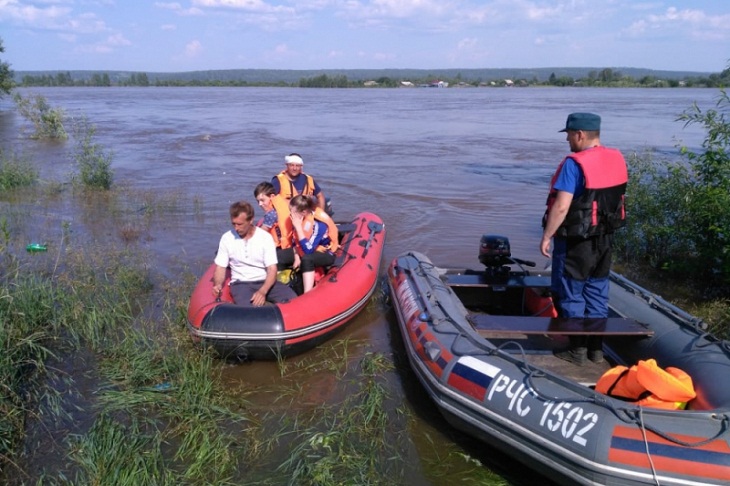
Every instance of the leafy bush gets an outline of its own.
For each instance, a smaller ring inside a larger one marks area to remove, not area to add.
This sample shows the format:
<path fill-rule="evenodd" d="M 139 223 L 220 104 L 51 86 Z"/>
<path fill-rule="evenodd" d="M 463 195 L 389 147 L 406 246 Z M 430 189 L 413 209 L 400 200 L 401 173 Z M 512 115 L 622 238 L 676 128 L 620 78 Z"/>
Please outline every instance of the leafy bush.
<path fill-rule="evenodd" d="M 34 125 L 35 131 L 30 138 L 39 139 L 67 139 L 67 134 L 64 127 L 64 112 L 59 108 L 54 108 L 49 105 L 45 97 L 38 95 L 31 95 L 24 99 L 20 94 L 16 92 L 13 97 L 20 114 Z"/>
<path fill-rule="evenodd" d="M 695 104 L 677 118 L 686 125 L 701 124 L 706 131 L 706 137 L 702 145 L 703 151 L 696 153 L 685 147 L 680 147 L 684 160 L 675 163 L 657 162 L 649 154 L 631 157 L 629 163 L 630 176 L 627 191 L 627 208 L 628 220 L 627 231 L 619 234 L 617 249 L 627 262 L 646 262 L 655 267 L 692 279 L 696 282 L 720 292 L 730 284 L 730 153 L 730 124 L 726 118 L 730 105 L 730 98 L 722 89 L 716 107 L 704 112 Z"/>
<path fill-rule="evenodd" d="M 38 172 L 32 164 L 25 159 L 20 158 L 13 154 L 6 154 L 0 149 L 0 190 L 7 190 L 19 187 L 29 186 L 35 183 L 38 178 Z"/>
<path fill-rule="evenodd" d="M 13 73 L 10 68 L 10 64 L 6 62 L 0 62 L 0 98 L 4 94 L 9 94 L 13 86 Z M 2 39 L 0 39 L 0 53 L 3 53 L 5 49 L 4 48 Z"/>
<path fill-rule="evenodd" d="M 113 182 L 113 171 L 111 167 L 113 156 L 111 152 L 105 151 L 102 145 L 94 141 L 95 127 L 89 123 L 86 118 L 81 118 L 74 126 L 75 135 L 77 142 L 77 146 L 74 157 L 78 170 L 78 175 L 83 186 L 90 188 L 109 190 Z"/>

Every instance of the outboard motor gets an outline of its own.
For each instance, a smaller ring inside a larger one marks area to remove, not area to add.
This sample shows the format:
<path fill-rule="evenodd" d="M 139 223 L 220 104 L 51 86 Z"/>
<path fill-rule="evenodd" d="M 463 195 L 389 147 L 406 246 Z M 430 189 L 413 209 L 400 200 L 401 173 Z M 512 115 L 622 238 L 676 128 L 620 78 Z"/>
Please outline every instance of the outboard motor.
<path fill-rule="evenodd" d="M 488 273 L 497 273 L 501 271 L 508 271 L 508 268 L 504 266 L 515 262 L 511 257 L 510 243 L 507 237 L 496 235 L 488 235 L 486 234 L 481 237 L 478 257 L 481 264 L 486 265 Z"/>

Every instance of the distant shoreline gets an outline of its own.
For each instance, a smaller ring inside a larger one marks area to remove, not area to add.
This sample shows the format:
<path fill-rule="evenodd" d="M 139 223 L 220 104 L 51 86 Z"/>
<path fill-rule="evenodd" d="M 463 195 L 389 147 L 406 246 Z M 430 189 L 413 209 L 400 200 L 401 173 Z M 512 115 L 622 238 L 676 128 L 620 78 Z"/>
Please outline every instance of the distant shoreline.
<path fill-rule="evenodd" d="M 533 68 L 436 69 L 430 70 L 419 69 L 283 70 L 244 69 L 174 72 L 108 71 L 83 70 L 14 71 L 13 78 L 16 84 L 24 87 L 47 86 L 263 86 L 332 88 L 461 87 L 541 86 L 660 87 L 715 87 L 728 82 L 724 77 L 728 70 L 721 74 L 683 71 L 662 71 L 638 68 L 564 68 Z"/>
<path fill-rule="evenodd" d="M 465 81 L 496 79 L 529 79 L 536 78 L 540 81 L 547 81 L 553 73 L 557 77 L 566 76 L 576 78 L 588 77 L 591 72 L 598 72 L 609 70 L 633 77 L 652 76 L 665 79 L 710 76 L 713 72 L 704 72 L 675 70 L 655 70 L 643 68 L 623 67 L 546 67 L 542 68 L 471 68 L 467 69 L 449 68 L 419 69 L 322 69 L 300 70 L 241 69 L 207 70 L 168 72 L 93 69 L 87 70 L 14 70 L 14 78 L 18 81 L 25 75 L 39 76 L 44 75 L 56 75 L 60 73 L 70 73 L 74 78 L 87 79 L 96 74 L 106 73 L 112 78 L 120 77 L 128 78 L 135 74 L 145 74 L 151 79 L 185 79 L 208 80 L 215 79 L 223 81 L 233 79 L 251 82 L 294 82 L 300 79 L 325 75 L 329 77 L 344 76 L 351 80 L 362 81 L 384 77 L 403 79 L 438 78 L 460 78 Z"/>

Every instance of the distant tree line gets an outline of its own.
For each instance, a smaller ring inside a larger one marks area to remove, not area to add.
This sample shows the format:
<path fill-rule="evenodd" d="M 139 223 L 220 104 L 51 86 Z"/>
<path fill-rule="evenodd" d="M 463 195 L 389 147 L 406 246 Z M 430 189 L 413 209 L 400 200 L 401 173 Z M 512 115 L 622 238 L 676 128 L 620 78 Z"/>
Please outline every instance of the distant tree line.
<path fill-rule="evenodd" d="M 81 86 L 89 86 L 100 87 L 116 85 L 117 86 L 150 86 L 148 77 L 146 73 L 132 73 L 129 78 L 113 84 L 108 73 L 95 73 L 88 79 L 74 79 L 68 70 L 67 72 L 60 72 L 54 75 L 46 74 L 36 76 L 30 75 L 23 76 L 21 81 L 20 86 L 28 87 Z"/>
<path fill-rule="evenodd" d="M 646 75 L 637 79 L 631 76 L 624 75 L 619 71 L 608 68 L 597 71 L 590 71 L 587 77 L 575 79 L 569 76 L 556 77 L 553 72 L 546 83 L 538 83 L 556 86 L 585 86 L 628 87 L 677 87 L 681 86 L 694 87 L 705 87 L 720 88 L 730 84 L 730 69 L 726 69 L 718 74 L 711 74 L 706 77 L 686 77 L 682 79 L 664 79 L 651 75 Z"/>
<path fill-rule="evenodd" d="M 120 77 L 113 81 L 108 73 L 98 73 L 82 78 L 74 78 L 69 71 L 54 74 L 24 75 L 18 86 L 28 87 L 47 86 L 181 86 L 219 87 L 268 86 L 318 88 L 348 88 L 381 87 L 391 88 L 401 86 L 403 80 L 385 76 L 370 80 L 353 80 L 342 74 L 333 75 L 321 74 L 309 77 L 303 77 L 293 82 L 279 81 L 267 81 L 253 82 L 240 79 L 217 79 L 212 71 L 203 79 L 187 77 L 151 80 L 146 73 L 134 73 Z M 413 86 L 433 85 L 434 81 L 444 81 L 452 87 L 479 86 L 548 86 L 635 87 L 701 87 L 720 88 L 730 85 L 730 68 L 719 73 L 702 76 L 686 76 L 680 79 L 646 75 L 638 77 L 623 74 L 617 70 L 606 68 L 599 70 L 590 70 L 586 76 L 576 77 L 565 75 L 557 76 L 553 71 L 547 80 L 539 80 L 536 75 L 529 79 L 464 79 L 460 73 L 453 76 L 445 77 L 430 74 L 423 78 L 407 79 Z"/>

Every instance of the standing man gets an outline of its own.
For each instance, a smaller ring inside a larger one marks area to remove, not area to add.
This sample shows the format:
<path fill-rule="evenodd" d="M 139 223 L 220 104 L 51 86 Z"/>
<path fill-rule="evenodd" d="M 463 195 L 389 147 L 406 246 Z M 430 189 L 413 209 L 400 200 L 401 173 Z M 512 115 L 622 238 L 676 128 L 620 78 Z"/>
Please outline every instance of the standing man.
<path fill-rule="evenodd" d="M 322 209 L 326 209 L 326 199 L 321 189 L 313 177 L 302 172 L 303 168 L 303 160 L 301 156 L 295 152 L 285 157 L 285 162 L 286 166 L 284 170 L 272 178 L 271 182 L 277 193 L 288 201 L 295 196 L 300 194 L 306 196 L 315 196 L 317 200 L 318 206 Z"/>
<path fill-rule="evenodd" d="M 277 281 L 277 255 L 274 241 L 270 234 L 253 224 L 254 210 L 248 202 L 240 201 L 230 205 L 230 214 L 233 230 L 227 232 L 222 235 L 214 262 L 216 266 L 213 277 L 213 294 L 218 298 L 223 287 L 226 275 L 226 269 L 230 266 L 231 272 L 230 291 L 235 303 L 241 306 L 262 306 L 267 300 L 273 302 L 285 302 L 296 297 L 296 293 L 288 286 Z"/>
<path fill-rule="evenodd" d="M 619 150 L 603 147 L 600 142 L 600 116 L 590 113 L 573 113 L 568 116 L 564 131 L 572 153 L 561 162 L 552 178 L 543 225 L 544 230 L 540 246 L 541 254 L 550 258 L 550 244 L 553 239 L 551 290 L 560 318 L 608 318 L 608 290 L 612 253 L 613 231 L 625 225 L 624 195 L 628 179 L 627 165 Z M 571 336 L 569 349 L 554 353 L 557 357 L 579 365 L 588 360 L 598 363 L 603 362 L 602 340 L 600 336 Z"/>

